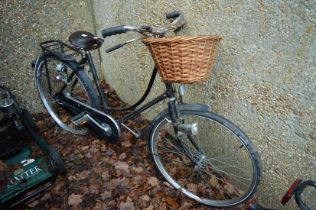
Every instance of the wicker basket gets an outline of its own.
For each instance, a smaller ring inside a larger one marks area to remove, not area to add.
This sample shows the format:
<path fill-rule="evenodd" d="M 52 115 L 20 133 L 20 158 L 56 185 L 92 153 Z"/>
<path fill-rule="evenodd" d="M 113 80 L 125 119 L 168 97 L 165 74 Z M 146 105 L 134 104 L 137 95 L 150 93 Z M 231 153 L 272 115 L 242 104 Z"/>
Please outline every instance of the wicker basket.
<path fill-rule="evenodd" d="M 174 83 L 194 83 L 204 81 L 209 78 L 214 61 L 218 44 L 221 39 L 219 36 L 179 36 L 171 38 L 148 38 L 143 41 L 147 46 L 154 60 L 163 81 Z"/>

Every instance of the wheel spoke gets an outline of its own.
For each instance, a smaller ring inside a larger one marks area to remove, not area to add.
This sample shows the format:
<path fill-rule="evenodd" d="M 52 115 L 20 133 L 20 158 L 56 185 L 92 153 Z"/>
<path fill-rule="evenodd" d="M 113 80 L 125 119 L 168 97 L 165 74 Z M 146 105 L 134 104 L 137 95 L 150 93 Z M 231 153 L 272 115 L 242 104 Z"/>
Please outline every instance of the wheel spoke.
<path fill-rule="evenodd" d="M 247 178 L 240 176 L 239 176 L 235 174 L 229 173 L 218 168 L 214 168 L 213 166 L 213 170 L 218 174 L 218 173 L 225 174 L 225 177 L 231 178 L 240 183 L 241 184 L 245 185 L 246 186 L 252 181 Z M 212 174 L 214 174 L 209 172 L 205 169 L 204 171 L 203 168 L 201 168 L 202 171 L 206 173 Z M 243 180 L 247 181 L 248 184 L 245 184 L 247 183 L 240 181 Z M 217 177 L 217 176 L 215 177 L 219 179 L 220 180 L 222 180 Z M 224 178 L 223 176 L 222 178 Z"/>
<path fill-rule="evenodd" d="M 163 156 L 163 157 L 158 154 L 152 153 L 153 156 L 157 156 L 158 157 L 162 160 L 168 160 L 166 161 L 171 162 L 180 163 L 188 166 L 192 166 L 192 163 L 187 163 L 178 159 L 171 159 L 165 156 Z"/>

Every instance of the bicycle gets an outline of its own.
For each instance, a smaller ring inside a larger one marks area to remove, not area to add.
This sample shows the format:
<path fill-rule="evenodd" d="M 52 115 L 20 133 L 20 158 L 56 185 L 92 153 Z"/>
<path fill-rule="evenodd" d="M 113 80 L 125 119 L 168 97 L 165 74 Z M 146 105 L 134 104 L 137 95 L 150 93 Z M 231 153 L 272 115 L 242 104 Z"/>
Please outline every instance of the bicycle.
<path fill-rule="evenodd" d="M 134 104 L 125 108 L 110 107 L 104 94 L 101 89 L 97 72 L 93 62 L 91 51 L 100 48 L 104 40 L 88 32 L 79 31 L 71 34 L 69 38 L 70 44 L 57 40 L 52 40 L 41 43 L 42 54 L 37 60 L 35 66 L 35 83 L 41 100 L 50 115 L 60 127 L 74 134 L 86 134 L 89 127 L 111 142 L 117 142 L 123 128 L 132 133 L 137 139 L 149 130 L 148 147 L 149 154 L 159 172 L 170 184 L 174 189 L 178 190 L 188 197 L 202 204 L 215 207 L 228 207 L 237 205 L 246 201 L 254 194 L 261 178 L 261 165 L 259 156 L 246 134 L 230 121 L 219 115 L 208 110 L 208 106 L 203 104 L 187 104 L 182 101 L 185 91 L 184 84 L 179 84 L 178 90 L 175 83 L 164 81 L 166 90 L 160 95 L 147 103 L 143 103 L 150 92 L 158 72 L 156 64 L 153 70 L 147 87 L 141 98 Z M 180 30 L 187 23 L 180 12 L 167 13 L 166 18 L 170 20 L 170 25 L 161 29 L 156 29 L 150 26 L 117 26 L 104 29 L 102 33 L 103 38 L 129 32 L 137 32 L 143 36 L 138 39 L 134 39 L 107 49 L 107 53 L 118 49 L 131 42 L 148 38 L 161 39 L 169 32 Z M 144 111 L 167 99 L 167 108 L 156 116 L 147 127 L 138 132 L 127 126 L 126 122 L 138 116 Z M 110 113 L 129 111 L 129 113 L 118 119 L 113 118 Z M 86 72 L 87 68 L 91 75 L 91 80 Z"/>
<path fill-rule="evenodd" d="M 307 180 L 303 181 L 300 179 L 296 179 L 291 185 L 287 191 L 284 195 L 281 200 L 282 205 L 284 205 L 290 200 L 293 195 L 295 196 L 295 200 L 299 208 L 303 210 L 311 210 L 313 206 L 314 210 L 316 207 L 316 181 L 314 180 Z"/>
<path fill-rule="evenodd" d="M 301 210 L 311 210 L 316 208 L 316 181 L 314 180 L 307 180 L 303 181 L 302 179 L 296 179 L 290 186 L 286 192 L 283 196 L 281 200 L 281 203 L 284 207 L 293 196 L 294 195 L 296 203 Z M 274 210 L 276 209 L 265 208 L 255 203 L 255 200 L 245 206 L 244 210 Z"/>

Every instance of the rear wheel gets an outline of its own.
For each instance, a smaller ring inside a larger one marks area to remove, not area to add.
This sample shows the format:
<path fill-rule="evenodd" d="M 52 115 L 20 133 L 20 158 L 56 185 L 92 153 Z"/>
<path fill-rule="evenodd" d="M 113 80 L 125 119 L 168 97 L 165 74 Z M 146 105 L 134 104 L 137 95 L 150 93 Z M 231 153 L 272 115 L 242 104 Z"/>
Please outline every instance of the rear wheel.
<path fill-rule="evenodd" d="M 150 154 L 157 168 L 164 178 L 175 188 L 183 193 L 187 196 L 203 204 L 215 207 L 230 207 L 244 202 L 254 194 L 260 179 L 260 160 L 250 141 L 243 132 L 229 121 L 220 116 L 210 112 L 201 112 L 194 110 L 180 110 L 181 121 L 176 124 L 172 123 L 168 113 L 164 113 L 154 124 L 149 139 L 149 148 Z"/>
<path fill-rule="evenodd" d="M 95 108 L 99 109 L 100 106 L 98 98 L 91 81 L 83 69 L 76 70 L 75 63 L 63 61 L 53 56 L 48 56 L 39 60 L 35 71 L 36 85 L 41 99 L 48 112 L 57 124 L 62 128 L 74 134 L 78 134 L 83 135 L 87 133 L 87 128 L 82 126 L 75 125 L 71 120 L 74 115 L 78 114 L 82 111 L 74 108 L 64 103 L 65 94 L 69 94 L 73 97 Z"/>

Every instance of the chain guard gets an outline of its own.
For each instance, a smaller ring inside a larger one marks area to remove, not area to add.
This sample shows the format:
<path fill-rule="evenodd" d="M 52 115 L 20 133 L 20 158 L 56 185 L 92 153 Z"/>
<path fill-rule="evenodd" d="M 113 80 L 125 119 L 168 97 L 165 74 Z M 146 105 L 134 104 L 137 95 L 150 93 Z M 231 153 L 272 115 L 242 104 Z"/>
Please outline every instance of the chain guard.
<path fill-rule="evenodd" d="M 111 130 L 112 130 L 111 135 L 106 134 L 105 131 L 101 130 L 98 126 L 97 127 L 94 123 L 90 122 L 87 124 L 88 128 L 90 128 L 97 137 L 104 138 L 109 143 L 117 143 L 121 135 L 121 130 L 119 126 L 118 128 L 118 125 L 114 123 L 112 119 L 108 118 L 107 117 L 97 113 L 94 113 L 90 115 L 92 117 L 101 124 L 104 123 L 110 126 Z"/>

